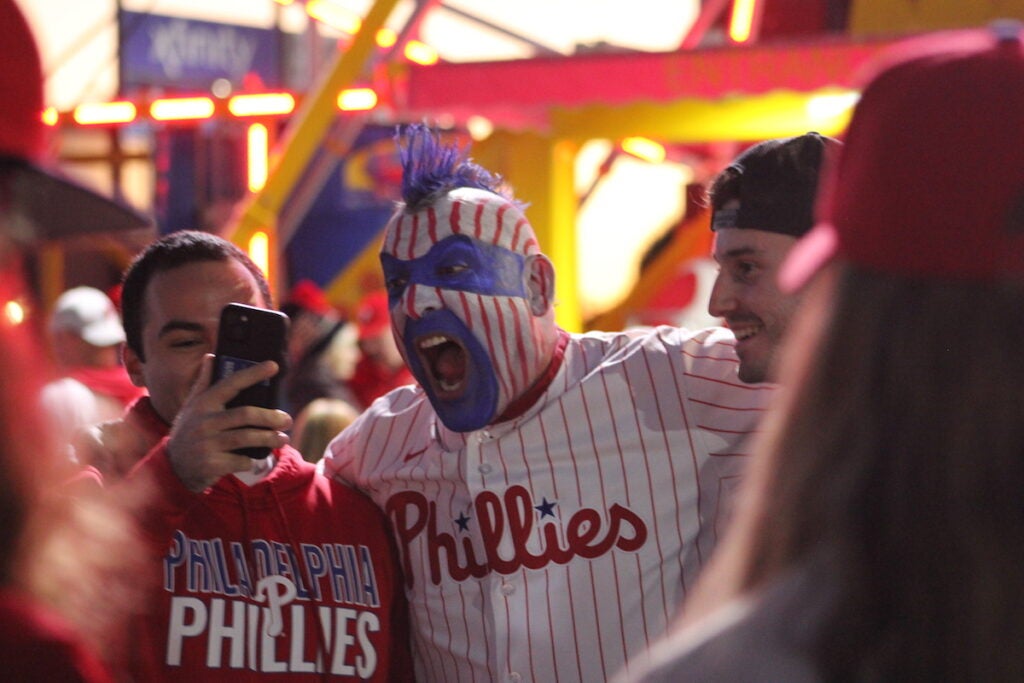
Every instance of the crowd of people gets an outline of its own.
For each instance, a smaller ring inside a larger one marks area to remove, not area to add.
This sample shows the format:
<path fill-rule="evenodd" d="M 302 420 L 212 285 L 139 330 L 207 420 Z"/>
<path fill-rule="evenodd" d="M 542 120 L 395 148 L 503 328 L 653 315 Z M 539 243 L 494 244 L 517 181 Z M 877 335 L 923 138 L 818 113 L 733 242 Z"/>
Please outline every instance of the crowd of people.
<path fill-rule="evenodd" d="M 752 144 L 715 177 L 708 194 L 718 274 L 707 308 L 725 324 L 695 331 L 666 326 L 576 334 L 555 324 L 556 272 L 512 189 L 425 123 L 405 127 L 396 137 L 403 175 L 401 201 L 383 229 L 381 261 L 385 291 L 368 293 L 349 319 L 312 282 L 297 282 L 280 305 L 292 320 L 283 364 L 263 360 L 214 381 L 214 355 L 225 304 L 275 308 L 269 282 L 245 251 L 209 231 L 181 230 L 155 239 L 132 259 L 115 294 L 77 286 L 54 302 L 46 336 L 0 317 L 0 675 L 16 681 L 612 681 L 1024 681 L 1024 611 L 1017 596 L 1024 577 L 1024 401 L 1024 366 L 1015 356 L 1024 337 L 1024 142 L 1024 28 L 1007 23 L 910 39 L 875 61 L 842 142 L 814 132 Z M 20 196 L 46 190 L 55 201 L 84 202 L 113 228 L 137 227 L 145 218 L 74 185 L 40 162 L 42 73 L 32 36 L 13 0 L 0 0 L 0 55 L 24 68 L 0 79 L 10 105 L 0 112 L 0 296 L 25 292 L 24 253 L 46 238 L 75 231 L 73 211 L 59 216 Z M 240 391 L 282 376 L 280 408 L 231 404 Z"/>

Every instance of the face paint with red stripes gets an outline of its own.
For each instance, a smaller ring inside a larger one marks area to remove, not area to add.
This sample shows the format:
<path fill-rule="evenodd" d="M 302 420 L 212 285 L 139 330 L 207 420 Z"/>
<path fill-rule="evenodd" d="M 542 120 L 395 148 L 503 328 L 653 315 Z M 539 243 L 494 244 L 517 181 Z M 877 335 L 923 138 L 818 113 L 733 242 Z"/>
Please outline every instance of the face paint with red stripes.
<path fill-rule="evenodd" d="M 430 206 L 411 214 L 400 208 L 387 227 L 381 260 L 388 289 L 394 334 L 408 366 L 426 392 L 442 423 L 456 431 L 473 431 L 492 423 L 514 399 L 524 393 L 547 366 L 542 335 L 550 333 L 531 310 L 525 268 L 527 258 L 540 252 L 531 226 L 516 205 L 491 192 L 470 188 L 455 189 Z"/>

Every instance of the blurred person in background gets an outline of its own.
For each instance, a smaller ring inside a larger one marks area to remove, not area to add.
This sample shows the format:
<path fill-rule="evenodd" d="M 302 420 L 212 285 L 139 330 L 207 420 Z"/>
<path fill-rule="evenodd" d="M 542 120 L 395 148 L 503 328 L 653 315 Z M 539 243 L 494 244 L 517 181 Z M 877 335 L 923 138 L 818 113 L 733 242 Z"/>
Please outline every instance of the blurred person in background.
<path fill-rule="evenodd" d="M 328 300 L 322 289 L 310 280 L 301 280 L 292 287 L 280 308 L 290 319 L 287 356 L 288 362 L 284 378 L 284 409 L 295 417 L 312 401 L 319 398 L 333 398 L 356 404 L 357 400 L 347 383 L 356 362 L 355 332 Z"/>
<path fill-rule="evenodd" d="M 386 290 L 379 290 L 366 294 L 358 305 L 355 321 L 358 332 L 358 344 L 360 356 L 349 384 L 360 407 L 364 410 L 378 397 L 398 387 L 415 383 L 415 379 L 407 367 L 392 333 Z"/>
<path fill-rule="evenodd" d="M 879 56 L 851 120 L 844 148 L 822 183 L 818 225 L 794 247 L 779 272 L 783 291 L 806 290 L 780 370 L 785 390 L 775 412 L 769 414 L 731 527 L 689 602 L 681 626 L 654 648 L 647 670 L 634 669 L 627 680 L 655 682 L 1024 681 L 1024 505 L 1024 354 L 1024 135 L 1024 26 L 1008 21 L 986 29 L 945 32 L 910 40 Z"/>
<path fill-rule="evenodd" d="M 46 385 L 43 390 L 43 406 L 54 418 L 56 428 L 65 434 L 63 440 L 70 443 L 78 430 L 89 425 L 119 417 L 129 404 L 146 392 L 133 384 L 121 362 L 121 346 L 125 338 L 119 315 L 112 300 L 104 292 L 92 287 L 80 286 L 65 291 L 56 301 L 50 316 L 48 330 L 59 377 Z"/>
<path fill-rule="evenodd" d="M 111 681 L 124 654 L 115 636 L 135 599 L 132 585 L 145 579 L 133 557 L 135 538 L 128 515 L 104 498 L 85 495 L 78 498 L 67 497 L 61 485 L 77 470 L 62 454 L 60 440 L 39 409 L 41 385 L 54 371 L 39 351 L 44 341 L 34 337 L 31 325 L 18 325 L 4 315 L 0 319 L 0 593 L 0 667 L 4 679 L 24 683 L 60 681 L 96 683 Z M 54 169 L 44 168 L 45 130 L 40 115 L 43 109 L 43 77 L 38 49 L 26 21 L 13 0 L 0 0 L 0 92 L 4 103 L 0 110 L 0 283 L 0 302 L 24 300 L 31 292 L 24 277 L 26 255 L 42 241 L 80 233 L 145 228 L 147 219 L 70 181 Z"/>
<path fill-rule="evenodd" d="M 316 463 L 322 458 L 329 442 L 346 427 L 353 422 L 360 412 L 349 403 L 340 399 L 328 398 L 319 398 L 312 401 L 296 416 L 292 433 L 293 444 L 307 462 Z"/>

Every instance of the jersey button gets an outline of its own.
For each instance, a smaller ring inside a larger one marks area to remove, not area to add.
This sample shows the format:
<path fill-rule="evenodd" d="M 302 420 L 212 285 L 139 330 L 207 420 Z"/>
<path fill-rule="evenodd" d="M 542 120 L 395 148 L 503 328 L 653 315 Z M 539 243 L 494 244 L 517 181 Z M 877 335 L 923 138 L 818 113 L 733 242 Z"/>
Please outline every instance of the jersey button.
<path fill-rule="evenodd" d="M 490 473 L 493 469 L 492 465 L 486 463 L 482 463 L 484 464 L 479 465 L 478 470 L 480 473 L 485 475 Z"/>
<path fill-rule="evenodd" d="M 517 672 L 511 672 L 509 675 L 509 680 L 513 683 L 519 683 L 522 679 L 522 675 Z"/>
<path fill-rule="evenodd" d="M 515 591 L 515 586 L 508 582 L 503 582 L 500 587 L 500 591 L 503 595 L 508 596 L 512 595 Z"/>

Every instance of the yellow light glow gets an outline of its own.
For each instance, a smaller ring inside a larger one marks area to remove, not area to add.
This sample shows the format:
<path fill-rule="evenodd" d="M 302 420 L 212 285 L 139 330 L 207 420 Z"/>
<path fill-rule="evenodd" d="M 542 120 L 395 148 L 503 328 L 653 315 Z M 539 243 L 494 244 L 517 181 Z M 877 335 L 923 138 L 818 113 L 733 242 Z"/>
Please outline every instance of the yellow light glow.
<path fill-rule="evenodd" d="M 748 41 L 751 36 L 757 0 L 734 0 L 729 28 L 729 35 L 732 40 L 737 43 L 743 43 Z"/>
<path fill-rule="evenodd" d="M 352 88 L 343 90 L 338 96 L 337 101 L 338 108 L 344 111 L 366 111 L 374 108 L 378 101 L 377 95 L 373 89 L 369 88 Z"/>
<path fill-rule="evenodd" d="M 3 309 L 4 313 L 4 316 L 9 323 L 16 326 L 22 324 L 26 317 L 26 312 L 24 306 L 19 302 L 15 300 L 11 300 L 6 302 Z"/>
<path fill-rule="evenodd" d="M 274 1 L 283 6 L 288 6 L 293 4 L 294 0 L 274 0 Z"/>
<path fill-rule="evenodd" d="M 264 231 L 256 231 L 250 238 L 248 244 L 247 252 L 252 261 L 261 269 L 268 281 L 270 278 L 270 261 L 269 238 L 268 234 Z"/>
<path fill-rule="evenodd" d="M 80 125 L 123 123 L 131 122 L 135 119 L 137 112 L 134 103 L 123 101 L 81 104 L 74 109 L 73 118 Z"/>
<path fill-rule="evenodd" d="M 833 93 L 818 94 L 808 98 L 806 105 L 807 114 L 813 121 L 829 122 L 837 118 L 848 116 L 860 97 L 860 93 L 856 91 L 845 91 Z"/>
<path fill-rule="evenodd" d="M 405 47 L 404 54 L 406 58 L 415 63 L 423 65 L 431 65 L 437 63 L 439 58 L 438 54 L 434 48 L 426 44 L 416 40 L 410 40 Z"/>
<path fill-rule="evenodd" d="M 666 157 L 666 151 L 663 145 L 648 138 L 640 137 L 629 137 L 622 140 L 621 145 L 622 150 L 640 159 L 653 163 L 660 163 L 664 161 Z"/>
<path fill-rule="evenodd" d="M 362 24 L 361 18 L 351 11 L 328 0 L 310 0 L 306 6 L 307 13 L 310 17 L 342 32 L 354 35 L 359 32 Z"/>
<path fill-rule="evenodd" d="M 189 98 L 160 99 L 154 101 L 150 106 L 150 114 L 153 119 L 163 121 L 205 119 L 212 117 L 216 108 L 212 99 L 205 97 Z"/>
<path fill-rule="evenodd" d="M 233 96 L 228 102 L 228 109 L 231 114 L 239 117 L 258 116 L 283 115 L 291 113 L 295 107 L 295 99 L 290 93 L 262 93 L 258 94 Z"/>
<path fill-rule="evenodd" d="M 268 177 L 269 163 L 268 159 L 269 153 L 269 134 L 266 126 L 258 123 L 250 125 L 247 131 L 247 167 L 248 187 L 251 192 L 257 192 L 265 186 Z"/>
<path fill-rule="evenodd" d="M 466 125 L 467 129 L 474 141 L 478 141 L 486 140 L 493 132 L 494 128 L 493 124 L 488 118 L 478 115 L 474 115 L 467 118 Z"/>
<path fill-rule="evenodd" d="M 397 42 L 398 36 L 394 30 L 387 28 L 381 28 L 376 35 L 376 42 L 379 47 L 384 48 L 392 47 Z"/>
<path fill-rule="evenodd" d="M 54 126 L 57 124 L 59 116 L 55 107 L 47 107 L 42 113 L 42 120 L 45 125 L 50 126 Z"/>

